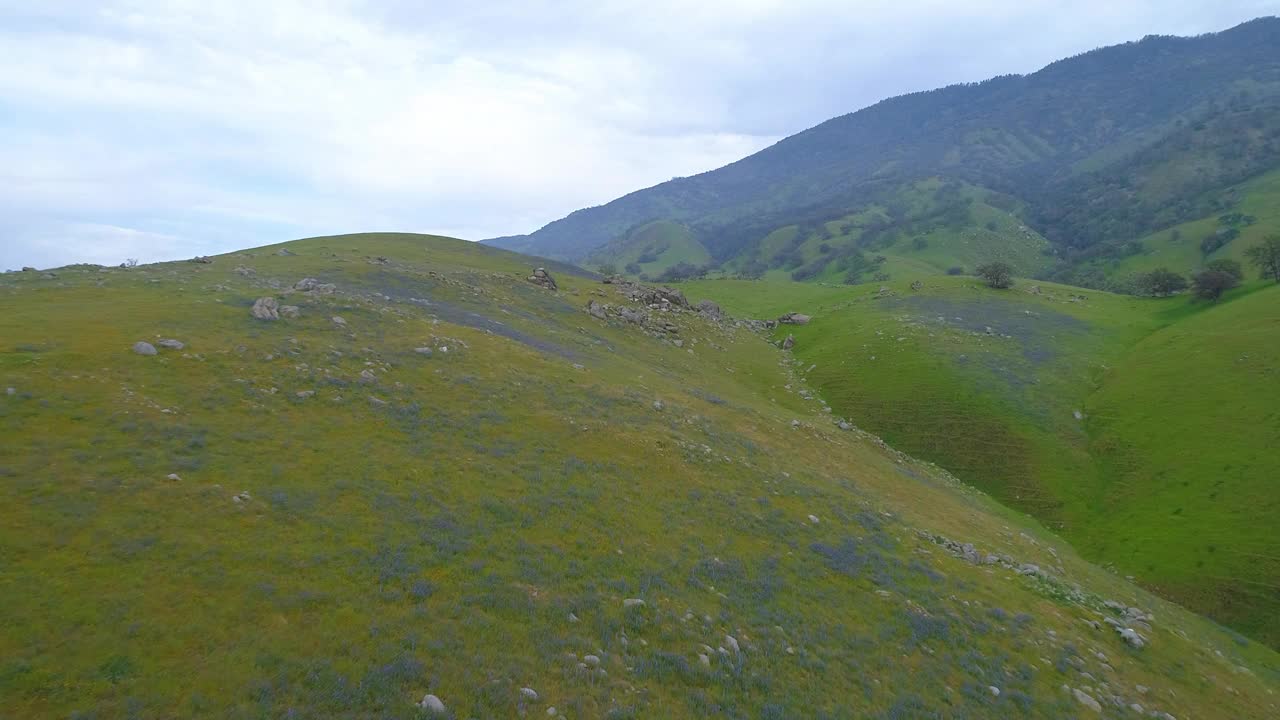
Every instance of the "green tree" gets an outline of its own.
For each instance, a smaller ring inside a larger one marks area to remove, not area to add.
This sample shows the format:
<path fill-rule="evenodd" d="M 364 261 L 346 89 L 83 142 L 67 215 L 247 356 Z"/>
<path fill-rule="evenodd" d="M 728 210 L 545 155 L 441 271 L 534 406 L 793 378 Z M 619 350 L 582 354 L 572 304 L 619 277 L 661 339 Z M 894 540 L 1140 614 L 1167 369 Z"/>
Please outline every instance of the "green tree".
<path fill-rule="evenodd" d="M 979 265 L 976 269 L 977 275 L 984 280 L 989 287 L 999 289 L 1006 289 L 1013 286 L 1013 268 L 1005 262 L 996 261 Z"/>
<path fill-rule="evenodd" d="M 1205 266 L 1207 270 L 1217 271 L 1226 273 L 1235 277 L 1237 281 L 1243 281 L 1244 277 L 1244 272 L 1242 266 L 1238 261 L 1227 258 L 1222 258 L 1210 262 Z"/>
<path fill-rule="evenodd" d="M 1239 281 L 1236 277 L 1226 272 L 1214 270 L 1204 270 L 1194 275 L 1192 282 L 1193 293 L 1199 298 L 1216 302 L 1224 292 L 1238 285 Z"/>
<path fill-rule="evenodd" d="M 1162 267 L 1146 273 L 1140 274 L 1136 280 L 1136 288 L 1139 294 L 1158 296 L 1166 296 L 1184 290 L 1189 286 L 1185 277 L 1166 268 Z"/>
<path fill-rule="evenodd" d="M 1280 282 L 1280 235 L 1272 235 L 1265 238 L 1259 245 L 1249 248 L 1245 253 L 1246 258 L 1254 265 L 1259 268 L 1262 279 L 1270 279 Z"/>
<path fill-rule="evenodd" d="M 612 263 L 602 263 L 598 265 L 597 269 L 600 274 L 607 277 L 617 275 L 618 273 L 616 265 Z"/>

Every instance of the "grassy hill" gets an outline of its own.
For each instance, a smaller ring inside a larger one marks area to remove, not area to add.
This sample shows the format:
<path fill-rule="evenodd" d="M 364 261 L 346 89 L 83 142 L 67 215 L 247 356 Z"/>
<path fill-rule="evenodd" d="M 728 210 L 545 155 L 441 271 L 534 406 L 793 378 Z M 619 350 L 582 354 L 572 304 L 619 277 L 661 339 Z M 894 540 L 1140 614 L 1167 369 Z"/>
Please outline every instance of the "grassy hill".
<path fill-rule="evenodd" d="M 622 319 L 619 309 L 643 310 L 612 286 L 555 269 L 558 292 L 528 282 L 532 259 L 459 241 L 410 234 L 320 237 L 213 258 L 119 270 L 84 266 L 0 276 L 0 628 L 0 717 L 431 717 L 416 704 L 431 692 L 454 719 L 533 715 L 576 718 L 991 717 L 1070 718 L 1131 704 L 1178 717 L 1271 718 L 1279 712 L 1280 656 L 1089 564 L 1036 523 L 867 434 L 838 428 L 807 391 L 800 367 L 751 331 L 698 313 L 653 311 L 643 326 Z M 265 296 L 288 308 L 275 320 L 256 319 L 250 308 Z M 1132 647 L 1106 621 L 1135 628 L 1147 642 Z M 134 343 L 183 342 L 139 356 Z M 584 311 L 589 300 L 609 305 L 602 319 Z M 797 284 L 812 299 L 828 288 Z"/>
<path fill-rule="evenodd" d="M 797 338 L 794 353 L 831 407 L 903 450 L 934 461 L 1010 505 L 1029 512 L 1079 545 L 1089 557 L 1108 562 L 1164 593 L 1270 643 L 1280 642 L 1279 564 L 1267 548 L 1277 510 L 1270 486 L 1280 469 L 1280 460 L 1267 450 L 1280 444 L 1280 430 L 1268 399 L 1280 395 L 1272 347 L 1280 325 L 1280 289 L 1270 288 L 1212 307 L 1182 298 L 1140 299 L 1027 280 L 1008 292 L 991 291 L 970 278 L 929 277 L 918 291 L 905 280 L 857 288 L 737 281 L 706 281 L 685 288 L 692 297 L 715 297 L 735 311 L 768 317 L 795 310 L 815 315 L 812 324 L 778 330 Z"/>
<path fill-rule="evenodd" d="M 706 250 L 686 227 L 674 222 L 657 221 L 643 225 L 611 244 L 594 252 L 584 265 L 592 267 L 608 264 L 613 265 L 617 271 L 636 276 L 642 275 L 656 277 L 661 275 L 670 268 L 681 263 L 702 267 L 711 260 Z"/>

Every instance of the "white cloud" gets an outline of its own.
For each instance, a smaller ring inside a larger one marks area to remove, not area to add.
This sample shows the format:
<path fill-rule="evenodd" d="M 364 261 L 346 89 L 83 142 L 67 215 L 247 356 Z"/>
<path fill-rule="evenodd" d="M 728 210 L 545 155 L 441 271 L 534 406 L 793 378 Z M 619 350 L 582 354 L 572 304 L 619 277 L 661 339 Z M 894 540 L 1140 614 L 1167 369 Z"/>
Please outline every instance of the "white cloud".
<path fill-rule="evenodd" d="M 717 167 L 832 115 L 856 109 L 890 94 L 1014 70 L 1028 71 L 1059 56 L 1150 33 L 1216 30 L 1262 11 L 1258 3 L 1080 3 L 1068 9 L 1047 0 L 1020 3 L 915 1 L 762 0 L 545 2 L 427 3 L 400 1 L 108 0 L 91 12 L 80 2 L 0 0 L 0 157 L 0 209 L 11 221 L 0 230 L 0 267 L 106 258 L 101 253 L 127 251 L 146 259 L 219 251 L 309 234 L 375 229 L 451 232 L 472 238 L 528 231 L 563 214 L 656 182 Z"/>

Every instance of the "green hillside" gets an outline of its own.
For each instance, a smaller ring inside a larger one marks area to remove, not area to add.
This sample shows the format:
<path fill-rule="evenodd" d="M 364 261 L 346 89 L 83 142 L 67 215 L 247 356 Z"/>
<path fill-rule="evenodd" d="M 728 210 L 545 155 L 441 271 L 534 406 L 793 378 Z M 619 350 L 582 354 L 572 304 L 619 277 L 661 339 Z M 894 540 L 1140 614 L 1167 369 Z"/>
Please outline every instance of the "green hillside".
<path fill-rule="evenodd" d="M 793 283 L 709 281 L 686 287 L 692 297 L 715 297 L 735 311 L 768 318 L 796 310 L 815 316 L 810 325 L 780 329 L 776 336 L 794 335 L 794 354 L 831 407 L 906 452 L 935 461 L 1009 505 L 1027 511 L 1080 546 L 1092 558 L 1109 563 L 1186 604 L 1271 643 L 1280 642 L 1279 566 L 1260 546 L 1269 545 L 1276 511 L 1270 486 L 1280 469 L 1280 460 L 1267 450 L 1280 444 L 1280 432 L 1266 400 L 1280 395 L 1280 377 L 1266 370 L 1280 319 L 1275 288 L 1215 307 L 1181 298 L 1139 299 L 1026 280 L 1010 291 L 992 291 L 970 278 L 928 277 L 917 291 L 905 279 L 871 287 L 817 287 Z M 1216 510 L 1200 515 L 1188 499 L 1179 513 L 1218 528 L 1218 549 L 1234 558 L 1206 571 L 1203 544 L 1191 537 L 1165 542 L 1174 528 L 1191 526 L 1166 503 L 1149 502 L 1168 485 L 1182 488 L 1169 497 L 1200 497 L 1215 492 Z M 1192 347 L 1216 342 L 1225 360 L 1213 366 L 1218 385 L 1230 386 L 1234 393 L 1219 393 L 1213 383 L 1183 382 L 1206 373 L 1197 364 L 1208 360 Z M 1185 453 L 1203 459 L 1219 473 L 1231 473 L 1231 492 L 1222 491 L 1202 464 L 1173 462 Z M 1162 337 L 1179 337 L 1186 348 L 1156 350 Z M 1242 415 L 1231 414 L 1235 395 L 1252 397 Z M 1172 443 L 1180 452 L 1160 462 L 1146 462 Z M 1189 413 L 1168 421 L 1158 409 L 1168 405 Z M 1194 416 L 1191 409 L 1220 406 L 1218 415 Z M 1129 367 L 1165 368 L 1147 377 Z"/>
<path fill-rule="evenodd" d="M 1063 276 L 1070 279 L 1102 285 L 1111 284 L 1124 288 L 1136 274 L 1163 267 L 1186 275 L 1215 260 L 1225 258 L 1240 262 L 1251 278 L 1257 276 L 1245 258 L 1245 251 L 1269 235 L 1280 233 L 1280 171 L 1274 171 L 1229 189 L 1225 193 L 1229 199 L 1224 208 L 1201 218 L 1176 225 L 1133 241 L 1116 241 L 1100 249 L 1100 256 L 1081 263 Z"/>
<path fill-rule="evenodd" d="M 534 260 L 459 241 L 411 234 L 315 238 L 192 262 L 109 269 L 86 266 L 0 275 L 0 627 L 0 717 L 755 718 L 1074 717 L 1131 712 L 1131 704 L 1162 717 L 1273 718 L 1280 710 L 1280 656 L 1081 560 L 1054 535 L 930 465 L 910 459 L 860 431 L 840 428 L 808 393 L 801 367 L 743 326 L 693 311 L 647 309 L 648 292 L 551 269 L 558 291 L 528 281 Z M 815 301 L 830 288 L 796 284 L 793 299 Z M 1111 622 L 1138 632 L 1143 647 L 1125 640 Z M 132 351 L 141 340 L 159 347 L 153 356 Z"/>
<path fill-rule="evenodd" d="M 584 265 L 591 267 L 612 265 L 616 271 L 636 276 L 658 277 L 670 268 L 682 263 L 694 266 L 703 266 L 711 260 L 706 250 L 686 227 L 674 222 L 657 221 L 643 225 L 611 244 L 594 252 Z"/>

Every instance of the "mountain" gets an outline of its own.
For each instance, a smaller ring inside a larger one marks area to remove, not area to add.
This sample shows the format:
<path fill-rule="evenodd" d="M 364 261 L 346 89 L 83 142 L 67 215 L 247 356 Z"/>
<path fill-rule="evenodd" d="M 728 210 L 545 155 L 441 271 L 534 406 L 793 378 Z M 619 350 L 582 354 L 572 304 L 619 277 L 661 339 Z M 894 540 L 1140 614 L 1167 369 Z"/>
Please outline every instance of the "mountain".
<path fill-rule="evenodd" d="M 1041 261 L 1028 262 L 1016 253 L 1009 257 L 1024 274 L 1047 272 L 1054 259 L 1069 261 L 1102 242 L 1134 240 L 1165 227 L 1231 209 L 1228 188 L 1280 165 L 1280 18 L 1261 18 L 1223 32 L 1190 38 L 1152 37 L 1062 60 L 1028 76 L 1010 76 L 898 97 L 828 121 L 718 170 L 661 184 L 570 215 L 531 234 L 489 240 L 493 245 L 570 260 L 626 260 L 628 239 L 656 221 L 679 227 L 707 252 L 710 266 L 753 277 L 770 272 L 796 274 L 796 279 L 843 279 L 856 282 L 891 273 L 895 257 L 910 268 L 915 239 L 936 234 L 934 245 L 969 245 L 975 259 L 995 259 L 1022 241 L 1048 239 Z M 773 239 L 779 231 L 792 237 L 779 249 Z"/>
<path fill-rule="evenodd" d="M 456 240 L 402 233 L 313 238 L 188 262 L 117 268 L 81 266 L 0 275 L 0 715 L 18 717 L 752 718 L 1073 717 L 1135 712 L 1156 717 L 1274 718 L 1280 711 L 1280 655 L 1089 563 L 1042 525 L 844 421 L 816 398 L 826 378 L 743 322 L 683 307 L 679 294 L 616 283 L 548 265 L 558 288 L 528 280 L 540 260 Z M 1149 453 L 1117 425 L 1118 447 Z M 1143 373 L 1141 363 L 1121 363 L 1116 373 Z M 1176 334 L 1151 341 L 1163 353 Z"/>

